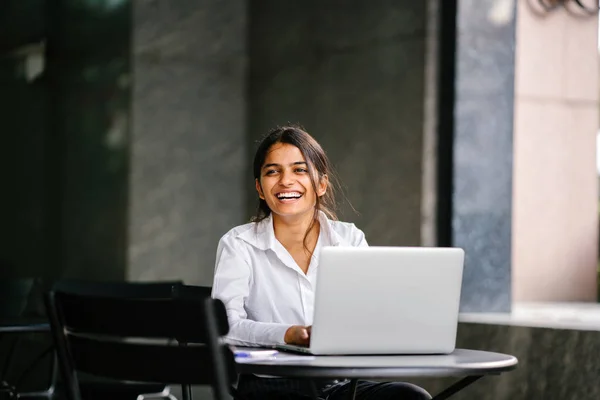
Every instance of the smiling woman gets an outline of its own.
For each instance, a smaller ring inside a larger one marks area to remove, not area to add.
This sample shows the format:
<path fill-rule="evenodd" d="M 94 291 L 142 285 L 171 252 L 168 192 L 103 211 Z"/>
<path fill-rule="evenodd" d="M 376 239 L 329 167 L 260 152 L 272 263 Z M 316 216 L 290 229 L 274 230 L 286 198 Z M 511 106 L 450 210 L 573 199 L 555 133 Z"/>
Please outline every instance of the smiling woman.
<path fill-rule="evenodd" d="M 253 218 L 253 222 L 258 222 L 270 215 L 273 210 L 261 195 L 261 182 L 267 181 L 263 178 L 277 177 L 281 178 L 281 173 L 285 172 L 284 167 L 290 168 L 299 174 L 305 174 L 313 193 L 317 193 L 322 186 L 322 193 L 315 198 L 315 221 L 316 219 L 316 211 L 321 210 L 331 219 L 337 219 L 335 212 L 335 191 L 337 184 L 330 161 L 317 141 L 301 128 L 294 126 L 288 126 L 275 128 L 261 142 L 256 152 L 253 165 L 253 170 L 258 192 L 260 197 L 258 206 L 257 215 Z M 279 159 L 283 164 L 277 163 Z M 271 183 L 274 179 L 268 179 Z"/>
<path fill-rule="evenodd" d="M 333 173 L 331 165 L 326 154 L 316 140 L 303 130 L 295 126 L 274 128 L 262 141 L 255 155 L 253 168 L 256 188 L 259 198 L 257 213 L 252 221 L 259 222 L 274 214 L 273 221 L 276 234 L 282 223 L 286 225 L 305 226 L 305 233 L 303 241 L 303 249 L 308 257 L 312 255 L 315 242 L 318 235 L 319 222 L 318 218 L 320 210 L 330 218 L 336 221 L 335 208 L 335 187 L 337 180 Z M 308 268 L 305 259 L 303 263 Z"/>
<path fill-rule="evenodd" d="M 301 151 L 293 145 L 284 143 L 276 143 L 269 150 L 264 165 L 261 169 L 260 176 L 255 179 L 256 187 L 260 200 L 265 202 L 270 211 L 276 213 L 279 218 L 296 218 L 310 212 L 316 218 L 316 200 L 327 192 L 327 176 L 318 172 L 310 174 L 308 166 Z"/>
<path fill-rule="evenodd" d="M 320 249 L 325 246 L 367 246 L 363 232 L 350 223 L 336 221 L 334 188 L 336 180 L 326 154 L 316 140 L 298 126 L 278 127 L 268 133 L 259 146 L 255 155 L 253 168 L 258 200 L 258 211 L 251 223 L 236 227 L 224 235 L 219 242 L 212 296 L 223 301 L 227 310 L 230 329 L 227 339 L 230 344 L 251 346 L 256 345 L 296 344 L 309 345 L 314 306 L 314 298 Z M 311 393 L 310 387 L 300 380 L 288 379 L 269 379 L 250 376 L 241 376 L 237 391 L 246 398 L 263 399 L 274 393 L 286 398 Z M 429 399 L 429 395 L 422 389 L 405 383 L 360 382 L 356 399 Z M 343 398 L 349 382 L 325 382 L 317 388 L 320 396 L 332 400 Z"/>

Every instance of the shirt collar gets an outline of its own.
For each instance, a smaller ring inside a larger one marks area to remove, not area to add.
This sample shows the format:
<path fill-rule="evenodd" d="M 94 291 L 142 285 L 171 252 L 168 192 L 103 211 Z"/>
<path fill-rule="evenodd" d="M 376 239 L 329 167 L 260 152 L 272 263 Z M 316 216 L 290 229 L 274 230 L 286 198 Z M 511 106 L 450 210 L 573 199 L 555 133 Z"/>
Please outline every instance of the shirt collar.
<path fill-rule="evenodd" d="M 241 233 L 237 236 L 251 245 L 261 250 L 274 249 L 276 239 L 275 237 L 272 218 L 272 213 L 268 217 L 257 223 L 251 228 Z M 334 222 L 328 219 L 324 212 L 319 211 L 318 216 L 321 227 L 321 231 L 326 235 L 330 246 L 334 246 L 347 245 L 344 239 L 337 233 L 333 227 Z"/>

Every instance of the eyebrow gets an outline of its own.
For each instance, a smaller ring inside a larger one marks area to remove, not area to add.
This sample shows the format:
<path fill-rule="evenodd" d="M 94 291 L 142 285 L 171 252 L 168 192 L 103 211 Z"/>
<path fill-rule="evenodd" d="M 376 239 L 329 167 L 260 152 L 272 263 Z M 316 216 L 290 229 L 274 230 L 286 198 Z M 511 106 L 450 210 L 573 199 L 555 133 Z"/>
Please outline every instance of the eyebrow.
<path fill-rule="evenodd" d="M 279 167 L 282 165 L 275 163 L 271 163 L 269 164 L 265 164 L 267 165 L 263 166 L 263 169 L 273 167 Z M 304 161 L 297 161 L 288 165 L 291 165 L 289 166 L 300 165 L 306 165 L 308 164 Z"/>

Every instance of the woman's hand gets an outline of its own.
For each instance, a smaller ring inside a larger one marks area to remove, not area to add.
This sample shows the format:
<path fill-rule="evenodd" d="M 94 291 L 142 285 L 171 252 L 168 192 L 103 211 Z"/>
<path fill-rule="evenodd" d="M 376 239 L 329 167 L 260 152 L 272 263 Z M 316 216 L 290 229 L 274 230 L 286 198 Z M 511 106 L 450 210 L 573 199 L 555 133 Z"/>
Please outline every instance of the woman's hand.
<path fill-rule="evenodd" d="M 309 346 L 310 340 L 311 326 L 303 326 L 295 325 L 289 327 L 286 332 L 284 336 L 284 340 L 286 344 L 291 344 L 303 346 Z"/>

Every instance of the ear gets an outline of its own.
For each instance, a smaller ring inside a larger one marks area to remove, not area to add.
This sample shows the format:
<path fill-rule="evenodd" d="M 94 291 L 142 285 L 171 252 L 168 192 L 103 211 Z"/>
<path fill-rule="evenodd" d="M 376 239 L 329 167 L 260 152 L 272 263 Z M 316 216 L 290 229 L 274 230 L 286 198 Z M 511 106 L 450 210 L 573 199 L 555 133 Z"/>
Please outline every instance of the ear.
<path fill-rule="evenodd" d="M 255 186 L 257 193 L 258 191 L 259 198 L 263 200 L 265 199 L 262 189 L 259 179 L 255 179 Z"/>
<path fill-rule="evenodd" d="M 322 197 L 325 194 L 328 187 L 329 182 L 328 177 L 327 175 L 323 175 L 319 181 L 319 183 L 317 189 L 317 193 L 318 197 Z"/>

